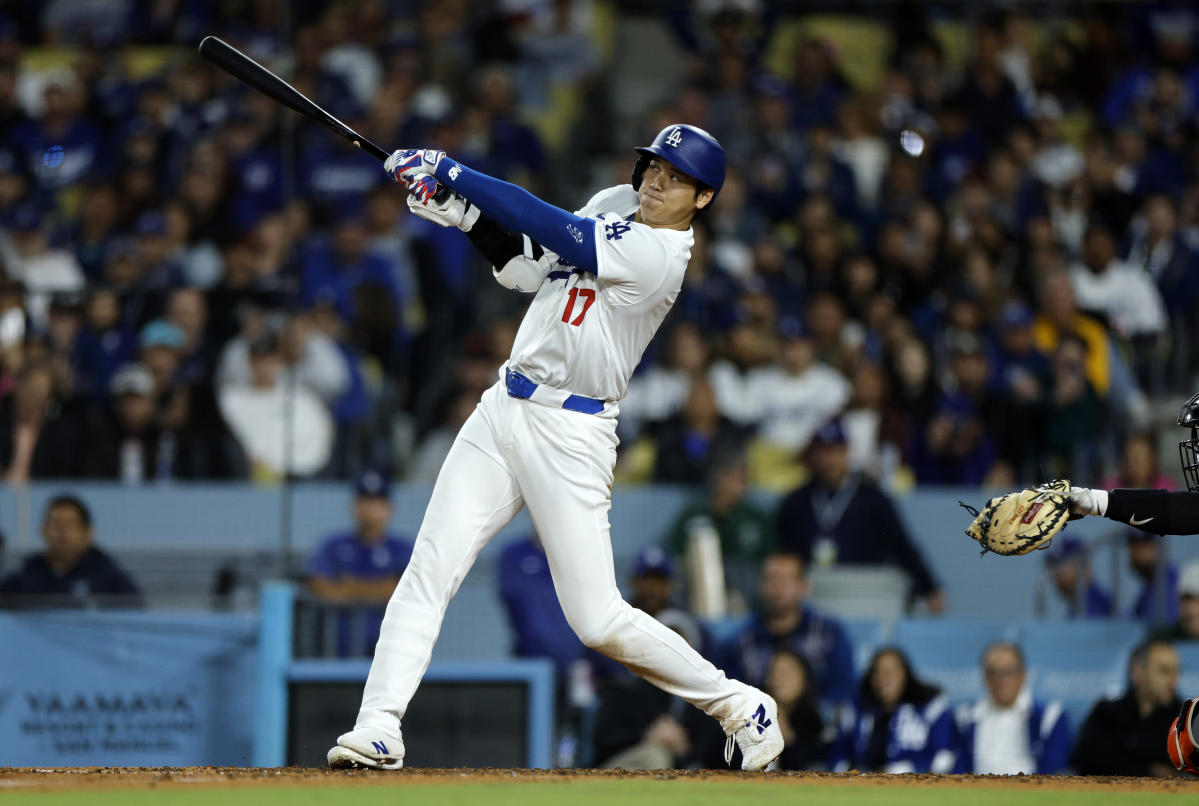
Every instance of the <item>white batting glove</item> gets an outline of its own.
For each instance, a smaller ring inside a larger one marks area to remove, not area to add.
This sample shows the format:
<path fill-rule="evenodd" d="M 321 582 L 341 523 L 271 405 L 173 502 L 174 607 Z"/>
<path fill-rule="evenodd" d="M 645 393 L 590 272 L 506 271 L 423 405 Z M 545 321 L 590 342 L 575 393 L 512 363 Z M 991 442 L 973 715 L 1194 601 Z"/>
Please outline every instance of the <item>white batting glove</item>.
<path fill-rule="evenodd" d="M 415 193 L 407 197 L 407 204 L 411 212 L 421 218 L 443 227 L 454 226 L 468 233 L 481 214 L 479 209 L 457 193 L 450 191 L 445 201 L 440 203 L 431 197 L 423 203 Z M 419 184 L 422 178 L 418 176 L 415 184 Z"/>

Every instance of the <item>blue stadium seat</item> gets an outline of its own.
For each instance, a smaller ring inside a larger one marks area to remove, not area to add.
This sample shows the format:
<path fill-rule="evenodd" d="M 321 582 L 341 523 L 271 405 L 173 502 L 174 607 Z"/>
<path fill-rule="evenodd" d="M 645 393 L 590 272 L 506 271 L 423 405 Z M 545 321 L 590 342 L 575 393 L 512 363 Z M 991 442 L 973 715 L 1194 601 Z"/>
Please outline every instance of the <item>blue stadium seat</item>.
<path fill-rule="evenodd" d="M 1031 683 L 1038 699 L 1060 701 L 1076 731 L 1094 703 L 1102 697 L 1118 694 L 1124 689 L 1129 653 L 1144 635 L 1144 626 L 1137 622 L 1111 621 L 1055 621 L 1051 622 L 1028 622 L 1022 628 L 1019 642 L 1025 654 Z"/>
<path fill-rule="evenodd" d="M 902 619 L 896 622 L 892 643 L 900 648 L 908 655 L 918 677 L 941 687 L 946 696 L 953 702 L 972 700 L 980 697 L 983 691 L 980 666 L 981 652 L 993 641 L 1015 638 L 1015 630 L 1009 623 L 987 620 L 938 619 Z"/>
<path fill-rule="evenodd" d="M 854 665 L 855 673 L 859 675 L 864 671 L 871 657 L 875 651 L 889 640 L 894 622 L 878 619 L 852 618 L 842 620 L 854 652 Z"/>
<path fill-rule="evenodd" d="M 1178 688 L 1179 695 L 1184 698 L 1199 696 L 1199 641 L 1188 641 L 1175 644 L 1180 656 L 1182 671 Z"/>

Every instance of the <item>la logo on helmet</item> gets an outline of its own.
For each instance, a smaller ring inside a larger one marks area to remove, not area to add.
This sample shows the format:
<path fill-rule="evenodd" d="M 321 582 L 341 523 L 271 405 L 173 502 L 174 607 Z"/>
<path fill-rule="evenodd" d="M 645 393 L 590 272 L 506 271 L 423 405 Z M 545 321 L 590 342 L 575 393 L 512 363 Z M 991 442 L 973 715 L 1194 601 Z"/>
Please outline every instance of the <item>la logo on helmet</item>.
<path fill-rule="evenodd" d="M 680 127 L 675 127 L 665 139 L 665 143 L 676 148 L 681 144 L 682 136 Z"/>

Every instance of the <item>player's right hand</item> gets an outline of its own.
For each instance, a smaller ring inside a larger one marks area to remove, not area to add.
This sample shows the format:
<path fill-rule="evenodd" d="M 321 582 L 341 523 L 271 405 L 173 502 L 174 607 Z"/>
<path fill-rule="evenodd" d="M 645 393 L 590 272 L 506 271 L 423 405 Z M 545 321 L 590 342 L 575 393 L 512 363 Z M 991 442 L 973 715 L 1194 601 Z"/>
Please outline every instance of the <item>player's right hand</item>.
<path fill-rule="evenodd" d="M 439 202 L 431 196 L 422 202 L 416 192 L 408 196 L 407 204 L 411 212 L 421 218 L 443 227 L 455 226 L 468 233 L 480 214 L 479 209 L 471 204 L 463 197 L 453 191 L 449 191 L 444 201 Z M 436 179 L 427 175 L 419 175 L 413 183 L 418 186 L 427 179 L 431 179 L 435 184 Z"/>
<path fill-rule="evenodd" d="M 1167 737 L 1167 753 L 1176 769 L 1199 776 L 1199 753 L 1196 746 L 1194 731 L 1195 727 L 1194 720 L 1199 702 L 1199 698 L 1192 698 L 1183 702 L 1178 716 L 1172 725 Z"/>

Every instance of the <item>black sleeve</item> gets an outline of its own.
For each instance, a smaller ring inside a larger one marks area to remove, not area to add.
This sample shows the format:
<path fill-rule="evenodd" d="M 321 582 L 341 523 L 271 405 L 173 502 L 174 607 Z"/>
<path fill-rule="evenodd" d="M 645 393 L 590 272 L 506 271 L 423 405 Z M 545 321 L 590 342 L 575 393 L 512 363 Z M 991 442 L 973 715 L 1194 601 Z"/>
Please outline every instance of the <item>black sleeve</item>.
<path fill-rule="evenodd" d="M 512 258 L 523 254 L 534 259 L 540 258 L 544 251 L 540 245 L 523 234 L 510 232 L 488 216 L 481 214 L 472 227 L 466 234 L 473 247 L 496 268 L 501 268 Z"/>
<path fill-rule="evenodd" d="M 1071 764 L 1079 775 L 1126 775 L 1135 776 L 1147 774 L 1147 765 L 1129 754 L 1125 746 L 1130 726 L 1119 716 L 1117 704 L 1107 701 L 1100 701 L 1092 709 L 1079 733 L 1072 757 Z"/>
<path fill-rule="evenodd" d="M 1131 525 L 1151 533 L 1161 535 L 1186 535 L 1199 534 L 1199 493 L 1141 489 L 1117 489 L 1110 492 L 1106 518 Z"/>

